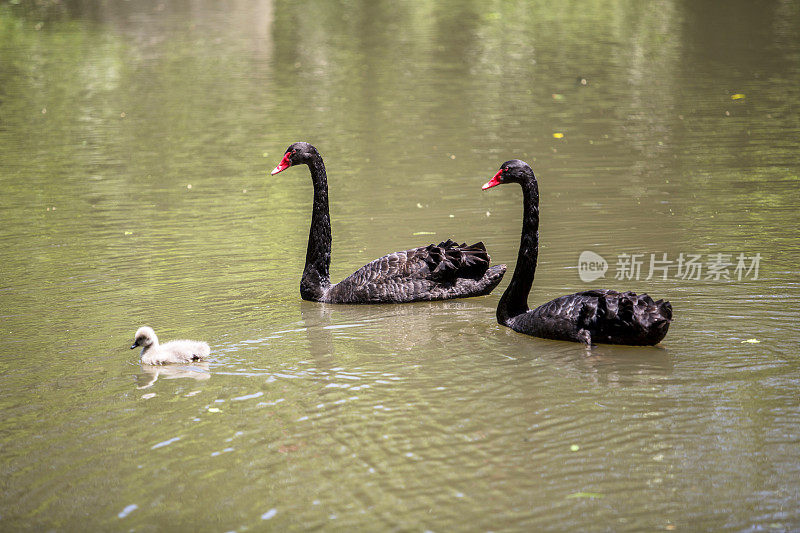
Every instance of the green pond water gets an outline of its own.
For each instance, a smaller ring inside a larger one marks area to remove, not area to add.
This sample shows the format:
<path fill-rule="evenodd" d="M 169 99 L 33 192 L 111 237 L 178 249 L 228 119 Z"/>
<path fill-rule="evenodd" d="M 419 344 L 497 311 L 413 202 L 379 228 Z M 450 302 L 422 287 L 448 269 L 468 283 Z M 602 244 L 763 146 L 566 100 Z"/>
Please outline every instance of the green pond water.
<path fill-rule="evenodd" d="M 800 238 L 800 5 L 791 1 L 387 2 L 33 1 L 0 1 L 0 530 L 71 531 L 520 531 L 795 530 L 800 528 Z M 509 264 L 509 275 L 492 295 L 472 299 L 403 305 L 337 306 L 300 301 L 299 290 L 311 212 L 312 186 L 305 166 L 268 176 L 289 144 L 302 139 L 318 147 L 328 167 L 334 244 L 331 274 L 336 282 L 379 255 L 447 239 L 485 243 L 495 262 Z M 584 346 L 529 337 L 497 325 L 494 313 L 516 259 L 523 205 L 519 187 L 480 188 L 510 157 L 529 161 L 540 179 L 542 248 L 531 304 L 594 287 L 641 291 L 672 301 L 676 319 L 659 347 Z M 164 339 L 205 339 L 212 347 L 211 362 L 187 367 L 142 368 L 130 347 L 136 327 L 147 324 Z M 585 283 L 577 260 L 584 250 L 600 255 L 609 265 L 604 277 Z M 693 257 L 703 270 L 692 276 L 679 260 Z M 638 273 L 624 268 L 631 255 L 642 263 Z"/>

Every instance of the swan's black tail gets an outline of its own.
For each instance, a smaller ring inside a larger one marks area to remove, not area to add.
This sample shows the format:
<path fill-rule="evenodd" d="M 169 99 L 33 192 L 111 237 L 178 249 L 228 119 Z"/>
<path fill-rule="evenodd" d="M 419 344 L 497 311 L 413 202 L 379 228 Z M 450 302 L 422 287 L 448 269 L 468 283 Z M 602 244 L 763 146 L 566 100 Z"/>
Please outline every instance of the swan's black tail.
<path fill-rule="evenodd" d="M 608 342 L 618 344 L 655 345 L 663 339 L 667 333 L 672 317 L 672 307 L 669 301 L 661 300 L 655 301 L 647 294 L 638 295 L 633 292 L 620 293 L 612 290 L 591 290 L 573 295 L 582 299 L 582 307 L 577 321 L 578 327 L 589 331 L 593 342 Z"/>
<path fill-rule="evenodd" d="M 634 293 L 625 293 L 625 295 L 631 294 L 636 300 L 635 309 L 636 321 L 643 333 L 649 344 L 655 345 L 663 339 L 667 333 L 672 317 L 672 307 L 669 301 L 662 300 L 654 301 L 648 294 L 643 294 L 637 297 Z"/>
<path fill-rule="evenodd" d="M 464 243 L 459 244 L 449 239 L 436 245 L 432 244 L 426 247 L 427 256 L 425 260 L 430 270 L 432 279 L 439 281 L 453 281 L 459 278 L 465 278 L 480 279 L 486 272 L 490 263 L 490 258 L 483 243 L 479 242 L 468 246 Z"/>
<path fill-rule="evenodd" d="M 657 309 L 656 313 L 653 314 L 653 320 L 650 329 L 650 334 L 655 344 L 661 341 L 666 335 L 672 319 L 672 306 L 669 301 L 659 300 L 653 303 Z"/>

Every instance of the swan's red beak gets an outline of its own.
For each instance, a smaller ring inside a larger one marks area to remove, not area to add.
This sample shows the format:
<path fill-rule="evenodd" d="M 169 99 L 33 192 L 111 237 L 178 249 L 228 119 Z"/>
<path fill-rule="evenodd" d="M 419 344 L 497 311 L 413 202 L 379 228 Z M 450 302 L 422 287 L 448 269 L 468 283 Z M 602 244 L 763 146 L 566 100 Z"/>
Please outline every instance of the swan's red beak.
<path fill-rule="evenodd" d="M 290 161 L 291 152 L 287 152 L 283 158 L 277 166 L 271 171 L 271 175 L 274 175 L 290 167 L 291 165 L 291 159 Z"/>
<path fill-rule="evenodd" d="M 500 178 L 502 174 L 503 170 L 501 169 L 493 176 L 491 180 L 490 180 L 482 186 L 482 190 L 485 190 L 503 183 Z"/>

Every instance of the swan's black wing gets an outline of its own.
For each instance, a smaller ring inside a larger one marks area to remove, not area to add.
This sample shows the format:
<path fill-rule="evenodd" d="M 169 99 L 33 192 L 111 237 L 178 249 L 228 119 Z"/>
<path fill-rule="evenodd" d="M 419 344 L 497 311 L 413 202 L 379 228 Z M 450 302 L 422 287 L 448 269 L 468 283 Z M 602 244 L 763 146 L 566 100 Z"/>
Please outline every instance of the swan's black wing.
<path fill-rule="evenodd" d="M 583 342 L 588 344 L 599 343 L 639 345 L 654 345 L 661 341 L 667 333 L 672 316 L 672 305 L 667 301 L 662 300 L 654 301 L 649 295 L 601 289 L 582 292 L 557 298 L 529 312 L 514 318 L 511 327 L 518 331 L 546 338 Z"/>
<path fill-rule="evenodd" d="M 489 293 L 500 281 L 505 271 L 505 264 L 489 268 L 490 257 L 481 241 L 472 245 L 458 244 L 451 240 L 440 243 L 389 254 L 366 264 L 340 283 L 330 288 L 324 301 L 336 303 L 395 303 L 476 296 Z"/>

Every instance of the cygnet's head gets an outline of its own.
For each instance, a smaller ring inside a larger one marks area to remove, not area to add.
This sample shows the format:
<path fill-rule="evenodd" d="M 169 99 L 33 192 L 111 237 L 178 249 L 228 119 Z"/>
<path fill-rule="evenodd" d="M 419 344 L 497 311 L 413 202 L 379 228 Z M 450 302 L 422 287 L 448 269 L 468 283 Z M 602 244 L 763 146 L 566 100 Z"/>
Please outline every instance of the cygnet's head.
<path fill-rule="evenodd" d="M 138 329 L 135 335 L 134 343 L 132 344 L 131 349 L 134 349 L 140 346 L 146 348 L 157 342 L 157 337 L 153 329 L 147 326 L 143 326 Z"/>

